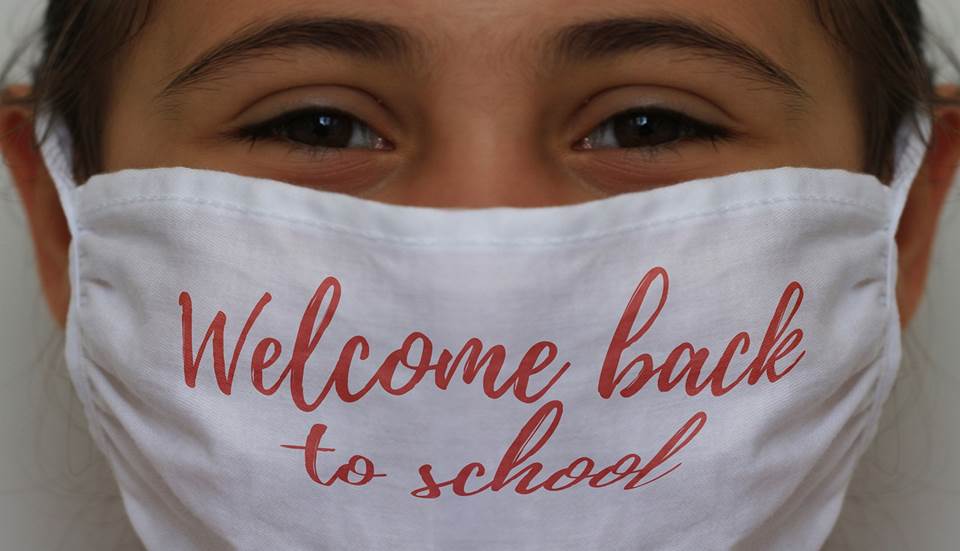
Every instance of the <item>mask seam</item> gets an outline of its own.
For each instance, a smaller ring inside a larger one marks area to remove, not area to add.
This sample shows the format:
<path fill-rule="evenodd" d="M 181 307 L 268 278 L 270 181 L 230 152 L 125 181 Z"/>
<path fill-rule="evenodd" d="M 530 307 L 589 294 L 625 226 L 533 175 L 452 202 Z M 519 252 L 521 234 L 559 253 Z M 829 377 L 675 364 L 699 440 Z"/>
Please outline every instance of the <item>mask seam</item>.
<path fill-rule="evenodd" d="M 73 275 L 71 283 L 71 303 L 73 307 L 73 320 L 68 320 L 68 331 L 72 329 L 72 336 L 70 350 L 73 354 L 76 365 L 73 381 L 78 395 L 81 399 L 92 437 L 103 453 L 107 453 L 106 437 L 101 430 L 101 419 L 94 403 L 89 377 L 89 361 L 85 352 L 85 345 L 87 338 L 84 334 L 83 324 L 80 319 L 82 304 L 80 281 L 80 248 L 78 242 L 80 235 L 85 231 L 78 226 L 73 234 L 70 245 L 72 256 L 71 262 Z"/>
<path fill-rule="evenodd" d="M 882 219 L 886 214 L 883 210 L 860 202 L 832 197 L 799 195 L 740 203 L 721 208 L 699 211 L 683 215 L 663 218 L 619 227 L 612 230 L 583 235 L 555 238 L 536 238 L 503 240 L 493 239 L 439 239 L 407 238 L 367 232 L 332 223 L 285 215 L 266 210 L 245 208 L 232 203 L 177 195 L 148 195 L 96 204 L 85 211 L 88 217 L 122 206 L 154 202 L 176 202 L 213 207 L 228 211 L 285 221 L 289 223 L 350 235 L 376 241 L 413 245 L 511 245 L 515 246 L 532 245 L 559 245 L 578 242 L 587 242 L 617 235 L 636 230 L 745 210 L 755 207 L 769 206 L 793 202 L 819 203 L 859 208 Z"/>
<path fill-rule="evenodd" d="M 874 402 L 870 420 L 870 433 L 859 451 L 864 453 L 879 429 L 879 421 L 882 415 L 883 406 L 891 391 L 902 361 L 902 332 L 899 331 L 900 319 L 897 300 L 895 300 L 896 282 L 898 278 L 896 233 L 898 214 L 895 208 L 884 229 L 887 240 L 884 257 L 886 278 L 883 290 L 884 308 L 886 323 L 884 344 L 885 360 L 876 380 L 873 397 Z"/>
<path fill-rule="evenodd" d="M 903 362 L 903 351 L 901 321 L 898 302 L 896 298 L 896 285 L 899 278 L 898 264 L 899 252 L 896 240 L 896 235 L 910 190 L 925 157 L 926 151 L 916 137 L 905 134 L 906 130 L 901 128 L 900 145 L 897 156 L 901 161 L 891 188 L 894 192 L 889 198 L 884 231 L 887 241 L 883 258 L 886 277 L 882 293 L 886 325 L 883 348 L 884 360 L 874 382 L 873 402 L 869 420 L 868 431 L 857 451 L 859 459 L 873 441 L 879 429 L 879 423 L 883 410 L 883 406 L 889 397 L 896 380 L 896 376 Z M 932 119 L 921 115 L 922 122 L 920 131 L 923 136 L 929 138 L 932 126 Z M 908 163 L 904 169 L 903 162 Z"/>

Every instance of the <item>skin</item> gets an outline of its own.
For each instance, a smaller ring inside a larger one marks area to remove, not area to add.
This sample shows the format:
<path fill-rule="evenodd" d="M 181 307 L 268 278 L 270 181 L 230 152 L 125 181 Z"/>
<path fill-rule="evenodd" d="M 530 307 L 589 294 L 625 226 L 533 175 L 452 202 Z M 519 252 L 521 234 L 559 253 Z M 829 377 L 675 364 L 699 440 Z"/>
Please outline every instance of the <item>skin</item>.
<path fill-rule="evenodd" d="M 857 97 L 847 61 L 812 16 L 808 2 L 796 0 L 594 0 L 588 3 L 565 0 L 274 0 L 267 5 L 260 0 L 164 0 L 115 68 L 104 137 L 104 171 L 165 166 L 184 166 L 221 170 L 340 192 L 389 203 L 439 207 L 541 206 L 570 204 L 692 179 L 781 165 L 861 170 L 864 155 Z M 390 23 L 415 32 L 426 43 L 411 65 L 364 60 L 308 48 L 289 49 L 233 66 L 213 79 L 158 101 L 157 95 L 180 69 L 248 24 L 286 16 L 347 16 Z M 538 39 L 563 25 L 611 16 L 677 17 L 721 27 L 786 69 L 807 92 L 802 104 L 717 57 L 667 47 L 633 52 L 598 61 L 558 64 L 541 60 Z M 29 221 L 42 287 L 54 319 L 63 326 L 68 302 L 67 253 L 70 237 L 55 189 L 29 132 L 18 132 L 33 120 L 29 108 L 0 107 L 0 144 Z M 937 110 L 934 136 L 906 209 L 897 238 L 900 249 L 899 303 L 903 325 L 910 321 L 923 293 L 937 221 L 960 161 L 960 108 Z M 263 121 L 293 109 L 316 105 L 337 107 L 361 119 L 392 146 L 384 151 L 361 147 L 317 152 L 280 139 L 249 143 L 223 136 L 227 130 Z M 607 147 L 583 150 L 581 140 L 625 108 L 661 105 L 735 132 L 733 138 L 716 142 L 683 140 L 656 151 Z M 20 97 L 30 88 L 14 85 L 4 93 Z M 940 94 L 958 95 L 957 87 L 942 86 Z"/>

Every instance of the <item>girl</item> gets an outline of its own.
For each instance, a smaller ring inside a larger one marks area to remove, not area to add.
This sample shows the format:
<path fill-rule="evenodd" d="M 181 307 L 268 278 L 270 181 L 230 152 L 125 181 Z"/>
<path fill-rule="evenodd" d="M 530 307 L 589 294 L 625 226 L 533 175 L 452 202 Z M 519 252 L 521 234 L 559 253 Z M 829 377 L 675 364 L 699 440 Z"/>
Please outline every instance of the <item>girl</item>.
<path fill-rule="evenodd" d="M 647 549 L 818 548 L 834 523 L 853 467 L 872 436 L 899 358 L 899 328 L 910 320 L 922 295 L 938 216 L 960 160 L 960 109 L 955 86 L 935 88 L 921 45 L 924 29 L 916 1 L 662 1 L 306 2 L 84 2 L 51 0 L 44 25 L 44 53 L 31 85 L 6 87 L 0 118 L 3 151 L 28 217 L 47 304 L 67 333 L 67 362 L 97 442 L 112 463 L 131 522 L 149 549 Z"/>

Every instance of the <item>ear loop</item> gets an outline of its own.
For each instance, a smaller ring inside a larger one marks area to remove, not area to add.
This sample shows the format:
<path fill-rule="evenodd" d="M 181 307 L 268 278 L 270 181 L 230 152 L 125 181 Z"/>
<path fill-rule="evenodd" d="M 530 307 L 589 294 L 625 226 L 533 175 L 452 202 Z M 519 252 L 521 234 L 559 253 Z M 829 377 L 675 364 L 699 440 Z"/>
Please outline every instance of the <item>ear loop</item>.
<path fill-rule="evenodd" d="M 887 252 L 885 304 L 888 313 L 885 317 L 888 324 L 885 346 L 884 361 L 877 379 L 868 430 L 859 449 L 861 454 L 874 438 L 878 429 L 883 406 L 890 394 L 902 361 L 902 331 L 896 292 L 899 268 L 896 235 L 909 193 L 926 156 L 927 146 L 931 139 L 933 123 L 932 114 L 925 112 L 916 112 L 917 128 L 910 119 L 905 120 L 896 135 L 894 176 L 890 186 L 890 201 L 886 226 Z"/>
<path fill-rule="evenodd" d="M 896 235 L 910 191 L 924 161 L 928 144 L 932 138 L 932 114 L 919 111 L 914 114 L 917 124 L 916 128 L 911 119 L 905 120 L 898 130 L 895 143 L 895 161 L 894 174 L 890 187 L 890 196 L 886 233 L 888 241 L 887 263 L 887 303 L 895 306 L 896 302 L 895 294 L 898 271 L 898 252 L 896 242 Z M 897 307 L 893 307 L 893 315 L 898 317 Z"/>
<path fill-rule="evenodd" d="M 919 111 L 914 115 L 920 128 L 915 128 L 911 119 L 905 120 L 898 130 L 895 142 L 895 154 L 896 164 L 891 184 L 892 198 L 888 220 L 890 235 L 895 236 L 912 185 L 917 176 L 925 158 L 928 144 L 932 138 L 932 116 L 924 111 Z"/>
<path fill-rule="evenodd" d="M 76 191 L 78 187 L 72 175 L 72 139 L 66 127 L 61 121 L 53 119 L 46 111 L 39 111 L 36 117 L 35 138 L 40 145 L 40 151 L 50 175 L 56 187 L 71 235 L 74 239 L 77 235 L 78 225 L 76 217 Z M 47 138 L 43 141 L 43 135 L 48 132 Z"/>
<path fill-rule="evenodd" d="M 69 266 L 70 294 L 65 330 L 64 353 L 67 368 L 84 411 L 92 438 L 102 452 L 109 457 L 107 439 L 100 426 L 88 375 L 82 367 L 83 359 L 81 332 L 79 325 L 80 294 L 79 253 L 78 241 L 80 226 L 77 217 L 77 207 L 79 187 L 72 174 L 72 140 L 67 128 L 59 119 L 55 119 L 42 109 L 36 114 L 35 139 L 40 145 L 41 156 L 55 185 L 71 236 L 68 261 Z M 42 139 L 47 132 L 46 140 Z"/>

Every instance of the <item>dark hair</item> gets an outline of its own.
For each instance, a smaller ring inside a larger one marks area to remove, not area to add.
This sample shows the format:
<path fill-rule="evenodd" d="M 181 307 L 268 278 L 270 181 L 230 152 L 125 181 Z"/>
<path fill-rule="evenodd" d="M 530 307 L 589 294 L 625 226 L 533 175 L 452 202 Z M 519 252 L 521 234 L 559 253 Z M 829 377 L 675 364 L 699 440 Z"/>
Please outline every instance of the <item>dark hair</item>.
<path fill-rule="evenodd" d="M 855 73 L 861 102 L 860 117 L 866 146 L 862 170 L 886 181 L 891 175 L 896 131 L 902 122 L 922 108 L 929 110 L 939 104 L 960 103 L 958 98 L 939 98 L 934 91 L 934 71 L 926 59 L 924 45 L 927 33 L 918 0 L 811 0 L 815 16 L 848 55 L 849 67 Z M 74 140 L 74 175 L 81 182 L 102 169 L 101 139 L 111 79 L 124 44 L 136 36 L 146 22 L 153 7 L 153 0 L 49 0 L 42 31 L 43 45 L 41 57 L 32 70 L 33 90 L 28 97 L 16 100 L 9 98 L 0 101 L 46 108 L 63 119 Z M 13 56 L 0 76 L 7 75 L 19 56 Z M 956 58 L 946 54 L 959 68 Z"/>
<path fill-rule="evenodd" d="M 875 175 L 885 181 L 892 175 L 895 133 L 905 118 L 914 115 L 918 107 L 930 110 L 940 104 L 960 104 L 960 98 L 945 98 L 937 95 L 934 88 L 935 74 L 926 57 L 925 39 L 933 39 L 927 31 L 918 0 L 813 0 L 815 15 L 847 54 L 850 69 L 854 72 L 859 93 L 865 143 L 864 171 Z M 960 62 L 940 43 L 940 50 L 954 67 L 960 68 Z"/>
<path fill-rule="evenodd" d="M 153 0 L 49 0 L 41 31 L 42 52 L 39 60 L 32 69 L 32 90 L 29 96 L 17 100 L 0 97 L 0 103 L 20 103 L 36 108 L 42 107 L 62 118 L 72 136 L 74 152 L 73 164 L 74 174 L 79 182 L 100 171 L 102 166 L 102 137 L 109 97 L 110 84 L 122 47 L 138 33 L 146 23 L 152 8 Z M 7 63 L 0 75 L 0 81 L 4 81 L 26 49 L 25 45 Z"/>

